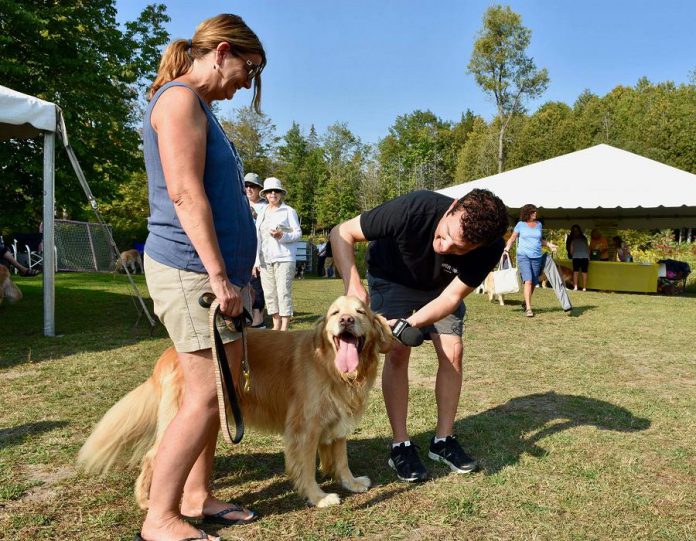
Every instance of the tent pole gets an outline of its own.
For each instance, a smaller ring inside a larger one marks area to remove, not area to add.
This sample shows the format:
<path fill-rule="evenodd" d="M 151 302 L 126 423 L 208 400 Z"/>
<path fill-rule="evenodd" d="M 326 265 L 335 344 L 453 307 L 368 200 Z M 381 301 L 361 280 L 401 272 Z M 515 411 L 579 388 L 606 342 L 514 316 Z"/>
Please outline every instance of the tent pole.
<path fill-rule="evenodd" d="M 55 337 L 55 252 L 53 248 L 55 244 L 54 236 L 55 180 L 55 132 L 45 132 L 44 137 L 44 187 L 43 210 L 43 274 L 44 320 L 44 336 Z"/>

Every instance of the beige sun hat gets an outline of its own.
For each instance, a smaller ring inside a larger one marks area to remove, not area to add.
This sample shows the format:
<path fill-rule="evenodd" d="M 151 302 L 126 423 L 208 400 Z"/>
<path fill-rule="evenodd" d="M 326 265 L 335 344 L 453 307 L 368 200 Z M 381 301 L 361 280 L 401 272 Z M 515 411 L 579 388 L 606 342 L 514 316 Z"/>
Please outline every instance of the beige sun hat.
<path fill-rule="evenodd" d="M 287 194 L 287 190 L 284 189 L 282 185 L 281 180 L 275 177 L 269 177 L 264 180 L 263 190 L 259 193 L 263 196 L 267 192 L 271 190 L 279 190 L 283 192 L 283 195 Z"/>
<path fill-rule="evenodd" d="M 261 188 L 262 186 L 258 174 L 252 172 L 248 172 L 244 177 L 244 184 L 251 184 L 257 186 Z"/>

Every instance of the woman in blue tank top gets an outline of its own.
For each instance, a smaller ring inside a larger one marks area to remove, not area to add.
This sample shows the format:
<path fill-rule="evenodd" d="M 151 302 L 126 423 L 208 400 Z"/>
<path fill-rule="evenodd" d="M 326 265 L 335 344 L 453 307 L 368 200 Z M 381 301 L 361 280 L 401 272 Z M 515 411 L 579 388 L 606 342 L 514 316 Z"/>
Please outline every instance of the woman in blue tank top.
<path fill-rule="evenodd" d="M 534 313 L 532 309 L 531 299 L 535 286 L 539 284 L 539 275 L 541 274 L 542 246 L 547 246 L 554 251 L 558 249 L 556 245 L 545 240 L 542 233 L 542 223 L 537 220 L 537 208 L 530 203 L 522 207 L 520 211 L 520 219 L 516 225 L 513 232 L 506 245 L 505 252 L 509 251 L 515 241 L 519 239 L 516 252 L 518 266 L 524 285 L 525 313 L 526 317 L 533 317 Z"/>
<path fill-rule="evenodd" d="M 257 517 L 251 510 L 216 499 L 212 494 L 210 480 L 219 424 L 215 379 L 207 319 L 209 312 L 196 303 L 202 292 L 213 291 L 224 314 L 235 317 L 242 312 L 256 251 L 255 229 L 244 189 L 242 163 L 236 150 L 223 131 L 210 108 L 213 101 L 232 99 L 238 90 L 254 88 L 253 106 L 260 111 L 261 72 L 267 61 L 263 46 L 252 30 L 237 15 L 223 14 L 201 22 L 191 40 L 177 39 L 165 49 L 151 92 L 143 128 L 144 150 L 148 179 L 150 213 L 145 254 L 146 279 L 156 312 L 173 340 L 184 381 L 184 393 L 179 410 L 165 431 L 155 456 L 147 513 L 141 532 L 135 537 L 145 540 L 197 538 L 212 539 L 184 520 L 184 516 L 225 525 L 249 522 Z M 222 333 L 229 362 L 240 363 L 239 333 Z"/>

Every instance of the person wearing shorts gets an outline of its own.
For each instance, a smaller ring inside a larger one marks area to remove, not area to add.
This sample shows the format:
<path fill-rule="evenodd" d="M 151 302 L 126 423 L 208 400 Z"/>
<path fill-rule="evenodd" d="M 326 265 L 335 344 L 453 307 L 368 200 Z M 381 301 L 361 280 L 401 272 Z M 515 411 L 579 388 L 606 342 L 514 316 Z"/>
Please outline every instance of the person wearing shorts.
<path fill-rule="evenodd" d="M 437 425 L 427 453 L 432 460 L 446 463 L 454 472 L 465 473 L 476 470 L 477 462 L 463 450 L 452 431 L 462 387 L 462 339 L 465 308 L 463 301 L 484 279 L 500 258 L 504 243 L 502 237 L 508 226 L 507 210 L 501 200 L 489 191 L 477 189 L 457 200 L 429 191 L 417 191 L 394 199 L 337 226 L 331 232 L 334 262 L 344 281 L 345 293 L 367 301 L 368 295 L 361 281 L 355 261 L 354 246 L 356 242 L 370 241 L 367 256 L 369 299 L 371 308 L 385 316 L 392 326 L 401 318 L 432 340 L 438 359 L 435 390 L 437 405 Z M 411 348 L 395 340 L 392 348 L 385 358 L 382 380 L 383 396 L 393 435 L 388 461 L 399 479 L 410 482 L 427 480 L 428 473 L 408 435 L 408 366 Z"/>
<path fill-rule="evenodd" d="M 145 276 L 155 309 L 176 349 L 184 390 L 179 409 L 164 431 L 154 462 L 147 515 L 136 539 L 212 539 L 183 518 L 196 517 L 204 524 L 215 523 L 225 526 L 253 521 L 257 514 L 213 496 L 211 478 L 219 423 L 218 406 L 207 309 L 198 304 L 202 293 L 213 292 L 224 316 L 235 317 L 241 314 L 245 305 L 250 309 L 248 287 L 256 252 L 256 235 L 251 211 L 245 194 L 243 164 L 235 147 L 224 132 L 211 108 L 213 102 L 230 98 L 242 89 L 254 88 L 253 107 L 260 112 L 260 74 L 267 60 L 260 40 L 238 15 L 223 14 L 202 21 L 190 40 L 174 40 L 163 53 L 157 77 L 153 83 L 143 125 L 143 147 L 148 180 L 149 218 L 145 254 Z M 237 334 L 221 328 L 226 355 L 234 370 L 241 362 L 242 346 Z"/>
<path fill-rule="evenodd" d="M 545 240 L 542 233 L 542 223 L 537 220 L 537 207 L 531 204 L 527 204 L 520 209 L 520 218 L 505 246 L 505 252 L 509 252 L 515 241 L 519 239 L 517 247 L 517 264 L 524 284 L 525 316 L 534 317 L 531 301 L 535 286 L 539 284 L 539 278 L 542 268 L 542 246 L 547 246 L 554 251 L 558 249 L 556 245 Z"/>
<path fill-rule="evenodd" d="M 566 244 L 567 251 L 572 260 L 573 270 L 573 276 L 574 290 L 578 291 L 578 282 L 579 274 L 582 273 L 582 290 L 586 291 L 587 278 L 589 266 L 589 260 L 590 254 L 588 242 L 581 228 L 578 224 L 574 224 L 571 228 Z"/>

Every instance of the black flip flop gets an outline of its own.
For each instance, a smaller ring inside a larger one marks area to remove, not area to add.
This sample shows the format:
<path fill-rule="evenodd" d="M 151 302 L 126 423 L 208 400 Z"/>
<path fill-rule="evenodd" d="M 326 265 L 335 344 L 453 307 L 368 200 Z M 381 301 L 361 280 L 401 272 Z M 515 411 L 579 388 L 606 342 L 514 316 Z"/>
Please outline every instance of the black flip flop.
<path fill-rule="evenodd" d="M 179 540 L 181 541 L 193 541 L 208 540 L 208 536 L 203 530 L 199 530 L 199 532 L 201 536 L 197 537 L 190 537 Z M 146 541 L 142 537 L 140 533 L 141 532 L 137 532 L 134 537 L 134 541 Z M 219 536 L 218 539 L 220 539 Z"/>
<path fill-rule="evenodd" d="M 244 508 L 236 504 L 230 504 L 229 507 L 217 513 L 210 515 L 205 515 L 198 517 L 191 517 L 183 516 L 184 519 L 191 522 L 197 522 L 227 526 L 231 526 L 247 524 L 253 522 L 258 519 L 258 514 L 251 510 L 251 516 L 245 519 L 229 519 L 225 518 L 225 515 L 232 512 L 241 512 L 245 510 Z"/>

